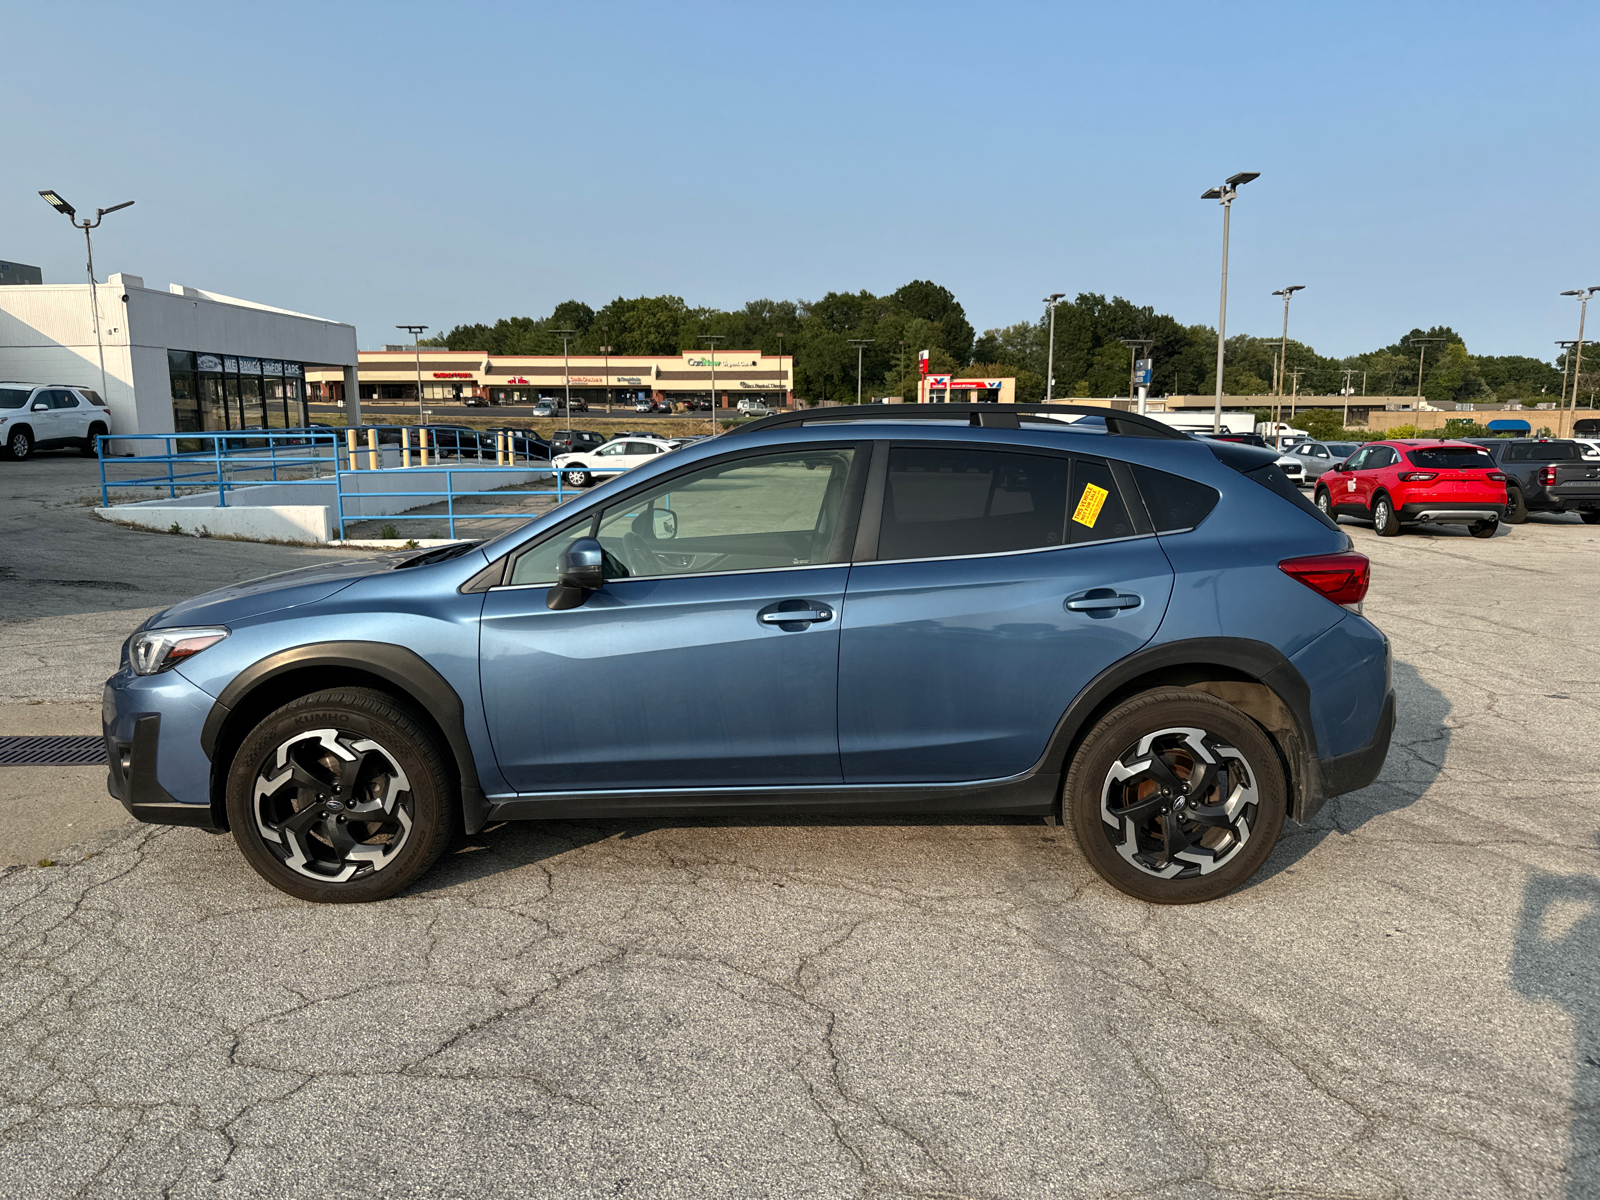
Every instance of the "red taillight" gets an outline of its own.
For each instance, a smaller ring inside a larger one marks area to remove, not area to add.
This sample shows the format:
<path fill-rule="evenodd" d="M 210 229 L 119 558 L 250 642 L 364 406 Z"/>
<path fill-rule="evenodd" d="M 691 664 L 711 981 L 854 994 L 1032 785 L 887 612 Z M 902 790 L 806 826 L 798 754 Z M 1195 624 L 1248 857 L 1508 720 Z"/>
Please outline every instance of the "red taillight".
<path fill-rule="evenodd" d="M 1555 466 L 1551 465 L 1540 468 L 1538 474 L 1538 480 L 1541 485 L 1546 486 L 1550 486 L 1556 484 L 1558 476 L 1558 472 Z"/>
<path fill-rule="evenodd" d="M 1410 471 L 1399 473 L 1398 480 L 1405 482 L 1421 482 L 1433 480 L 1437 477 L 1437 472 L 1423 471 Z"/>
<path fill-rule="evenodd" d="M 1496 471 L 1492 471 L 1487 474 L 1486 478 L 1490 481 L 1501 483 L 1505 483 L 1507 478 L 1503 472 Z"/>
<path fill-rule="evenodd" d="M 1340 553 L 1300 557 L 1283 560 L 1279 564 L 1281 570 L 1335 603 L 1342 604 L 1357 604 L 1365 598 L 1370 582 L 1370 560 L 1364 555 L 1351 551 Z"/>

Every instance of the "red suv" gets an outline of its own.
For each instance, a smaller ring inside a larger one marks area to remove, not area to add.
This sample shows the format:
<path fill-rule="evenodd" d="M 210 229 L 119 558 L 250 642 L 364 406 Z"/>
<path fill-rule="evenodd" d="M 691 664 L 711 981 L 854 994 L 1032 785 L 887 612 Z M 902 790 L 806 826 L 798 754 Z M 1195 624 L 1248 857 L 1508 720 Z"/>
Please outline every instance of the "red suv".
<path fill-rule="evenodd" d="M 1379 536 L 1397 536 L 1405 524 L 1429 522 L 1468 524 L 1473 537 L 1492 538 L 1507 504 L 1506 477 L 1487 450 L 1467 442 L 1417 439 L 1371 442 L 1316 481 L 1315 505 L 1331 517 L 1348 515 L 1372 520 Z"/>

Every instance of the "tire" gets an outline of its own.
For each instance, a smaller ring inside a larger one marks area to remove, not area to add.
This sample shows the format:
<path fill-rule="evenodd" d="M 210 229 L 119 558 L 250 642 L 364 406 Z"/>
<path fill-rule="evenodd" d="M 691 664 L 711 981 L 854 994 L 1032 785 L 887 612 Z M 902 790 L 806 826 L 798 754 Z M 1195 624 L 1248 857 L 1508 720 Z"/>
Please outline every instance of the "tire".
<path fill-rule="evenodd" d="M 1372 509 L 1372 517 L 1375 530 L 1380 537 L 1394 537 L 1401 533 L 1401 524 L 1393 509 L 1392 502 L 1388 496 L 1381 494 L 1375 498 Z"/>
<path fill-rule="evenodd" d="M 1126 701 L 1102 718 L 1080 745 L 1067 776 L 1063 796 L 1064 815 L 1090 865 L 1111 885 L 1135 898 L 1158 904 L 1187 904 L 1217 899 L 1243 884 L 1262 866 L 1279 838 L 1286 814 L 1286 778 L 1277 750 L 1263 730 L 1246 714 L 1211 695 L 1182 688 L 1145 693 Z M 1174 797 L 1157 772 L 1186 788 L 1196 766 L 1210 767 L 1212 774 L 1201 799 L 1215 798 L 1220 803 L 1197 807 L 1186 792 Z M 1148 816 L 1129 818 L 1118 810 L 1136 810 Z M 1203 814 L 1198 819 L 1182 816 L 1180 810 Z M 1184 842 L 1169 854 L 1166 848 L 1180 838 Z M 1156 772 L 1139 769 L 1157 763 Z"/>
<path fill-rule="evenodd" d="M 91 425 L 88 436 L 81 447 L 81 453 L 86 457 L 98 458 L 98 437 L 108 432 L 104 425 L 97 422 Z"/>
<path fill-rule="evenodd" d="M 236 842 L 250 866 L 275 887 L 298 898 L 319 903 L 361 903 L 384 899 L 402 890 L 430 868 L 447 846 L 459 821 L 458 789 L 443 754 L 420 720 L 411 710 L 383 692 L 360 688 L 336 688 L 291 701 L 266 717 L 247 735 L 229 767 L 226 790 L 227 815 Z M 371 812 L 378 820 L 355 822 L 339 813 Z M 368 786 L 384 791 L 382 799 L 366 793 Z M 354 803 L 339 796 L 366 795 Z"/>
<path fill-rule="evenodd" d="M 1600 524 L 1600 511 L 1594 510 L 1580 510 L 1580 516 L 1583 522 L 1591 525 Z"/>
<path fill-rule="evenodd" d="M 1315 493 L 1314 503 L 1319 510 L 1331 520 L 1337 522 L 1337 516 L 1333 511 L 1330 494 L 1326 488 L 1318 488 Z"/>
<path fill-rule="evenodd" d="M 18 428 L 9 432 L 6 437 L 5 448 L 6 457 L 16 461 L 24 461 L 33 455 L 34 442 L 31 432 L 25 428 Z"/>
<path fill-rule="evenodd" d="M 563 472 L 565 482 L 568 486 L 576 488 L 587 488 L 592 482 L 592 474 L 585 470 L 577 470 L 567 470 Z"/>
<path fill-rule="evenodd" d="M 1490 520 L 1472 524 L 1469 531 L 1473 537 L 1483 539 L 1493 538 L 1497 533 L 1499 524 L 1498 520 Z"/>
<path fill-rule="evenodd" d="M 1512 487 L 1508 492 L 1505 521 L 1509 524 L 1518 525 L 1525 523 L 1528 518 L 1528 511 L 1524 497 L 1519 489 Z"/>

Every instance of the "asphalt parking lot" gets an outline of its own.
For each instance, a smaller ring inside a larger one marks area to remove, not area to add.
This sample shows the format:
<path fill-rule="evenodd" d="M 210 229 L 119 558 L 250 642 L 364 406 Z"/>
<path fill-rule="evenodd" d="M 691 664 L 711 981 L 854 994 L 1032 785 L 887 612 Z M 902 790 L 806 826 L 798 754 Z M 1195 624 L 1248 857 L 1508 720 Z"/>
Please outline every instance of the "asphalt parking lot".
<path fill-rule="evenodd" d="M 319 908 L 292 901 L 254 876 L 226 838 L 125 823 L 95 769 L 25 778 L 0 767 L 0 840 L 17 864 L 0 875 L 0 1195 L 19 1196 L 1261 1197 L 1600 1197 L 1600 811 L 1589 789 L 1600 675 L 1593 652 L 1600 532 L 1569 518 L 1539 518 L 1486 542 L 1449 529 L 1388 539 L 1345 525 L 1375 566 L 1367 612 L 1394 642 L 1400 726 L 1381 780 L 1294 827 L 1251 885 L 1209 906 L 1157 909 L 1120 896 L 1090 873 L 1065 830 L 1027 821 L 610 822 L 498 826 L 467 842 L 408 894 L 377 906 Z M 47 458 L 0 466 L 0 734 L 31 718 L 63 732 L 93 731 L 100 686 L 127 631 L 149 611 L 206 588 L 338 553 L 133 533 L 97 522 L 83 502 L 94 463 Z M 55 798 L 85 824 L 49 827 Z"/>

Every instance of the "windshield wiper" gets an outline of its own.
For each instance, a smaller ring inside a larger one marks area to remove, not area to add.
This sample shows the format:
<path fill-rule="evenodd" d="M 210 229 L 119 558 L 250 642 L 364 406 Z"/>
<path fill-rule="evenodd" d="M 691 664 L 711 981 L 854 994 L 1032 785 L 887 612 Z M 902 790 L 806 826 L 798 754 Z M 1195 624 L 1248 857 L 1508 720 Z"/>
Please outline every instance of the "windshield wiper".
<path fill-rule="evenodd" d="M 441 562 L 458 556 L 481 545 L 480 541 L 475 540 L 431 549 L 398 563 L 394 569 L 401 569 Z"/>

